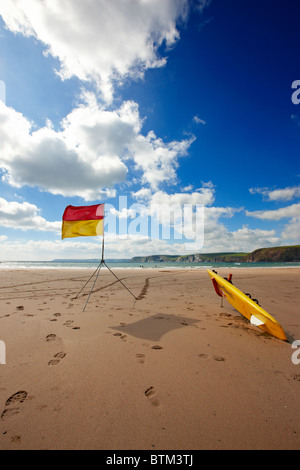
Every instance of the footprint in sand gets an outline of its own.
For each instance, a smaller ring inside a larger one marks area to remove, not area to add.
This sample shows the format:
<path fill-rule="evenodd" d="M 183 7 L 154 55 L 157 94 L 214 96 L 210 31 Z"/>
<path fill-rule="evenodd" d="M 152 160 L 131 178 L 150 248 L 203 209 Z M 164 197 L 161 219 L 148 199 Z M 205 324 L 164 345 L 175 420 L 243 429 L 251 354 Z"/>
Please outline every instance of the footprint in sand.
<path fill-rule="evenodd" d="M 225 361 L 225 358 L 221 356 L 215 356 L 212 358 L 216 361 L 220 361 L 219 362 Z"/>
<path fill-rule="evenodd" d="M 127 341 L 126 338 L 127 336 L 121 333 L 114 333 L 114 336 L 119 336 L 123 341 Z"/>
<path fill-rule="evenodd" d="M 158 400 L 156 391 L 154 387 L 152 386 L 151 386 L 144 392 L 146 396 L 149 400 L 152 405 L 155 406 L 159 406 L 159 400 Z"/>
<path fill-rule="evenodd" d="M 226 361 L 224 360 L 226 359 L 222 356 L 213 356 L 213 360 L 220 362 Z M 209 356 L 208 355 L 204 353 L 200 353 L 198 356 L 202 359 L 208 359 Z"/>
<path fill-rule="evenodd" d="M 10 408 L 6 409 L 2 412 L 1 419 L 3 421 L 12 416 L 19 413 L 20 412 L 20 408 L 19 407 L 17 408 Z"/>
<path fill-rule="evenodd" d="M 60 361 L 60 359 L 63 359 L 66 355 L 66 353 L 64 352 L 59 352 L 54 355 L 54 359 L 50 360 L 48 363 L 49 366 L 53 366 L 58 364 Z"/>
<path fill-rule="evenodd" d="M 53 366 L 59 363 L 60 362 L 59 359 L 55 359 L 57 360 L 51 360 L 48 362 L 48 366 Z"/>
<path fill-rule="evenodd" d="M 50 334 L 46 336 L 46 338 L 47 342 L 54 341 L 56 339 L 56 335 L 54 334 Z"/>
<path fill-rule="evenodd" d="M 64 352 L 58 352 L 60 353 L 56 353 L 54 357 L 56 358 L 60 358 L 61 359 L 65 357 L 66 355 L 66 353 Z"/>
<path fill-rule="evenodd" d="M 5 405 L 7 406 L 13 403 L 20 402 L 18 403 L 23 403 L 27 397 L 27 392 L 25 391 L 19 391 L 9 397 L 7 400 Z"/>
<path fill-rule="evenodd" d="M 71 325 L 75 322 L 72 320 L 67 320 L 63 325 L 65 326 L 73 329 L 76 330 L 80 329 L 80 327 L 78 326 L 73 326 Z"/>
<path fill-rule="evenodd" d="M 140 360 L 137 362 L 141 363 L 144 363 L 145 361 L 145 355 L 140 353 L 138 353 L 137 355 L 136 353 L 136 357 Z"/>
<path fill-rule="evenodd" d="M 203 353 L 199 354 L 199 357 L 203 359 L 207 359 L 209 357 L 207 356 L 209 355 Z"/>
<path fill-rule="evenodd" d="M 19 391 L 14 394 L 10 396 L 7 400 L 5 404 L 6 408 L 13 404 L 18 403 L 23 403 L 27 397 L 27 392 L 25 391 Z M 4 420 L 20 412 L 20 408 L 18 407 L 14 407 L 10 408 L 7 408 L 2 412 L 1 419 Z"/>

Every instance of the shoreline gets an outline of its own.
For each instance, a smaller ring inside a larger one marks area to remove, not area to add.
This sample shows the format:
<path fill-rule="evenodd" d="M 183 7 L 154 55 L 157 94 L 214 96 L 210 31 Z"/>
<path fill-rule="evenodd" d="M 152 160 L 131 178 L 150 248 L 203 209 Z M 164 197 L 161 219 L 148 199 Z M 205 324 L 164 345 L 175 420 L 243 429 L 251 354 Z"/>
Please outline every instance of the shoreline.
<path fill-rule="evenodd" d="M 300 269 L 236 268 L 233 275 L 233 283 L 242 290 L 252 293 L 266 311 L 279 321 L 288 336 L 287 343 L 270 336 L 252 325 L 224 300 L 222 308 L 205 269 L 174 269 L 160 268 L 123 269 L 111 266 L 122 281 L 140 299 L 136 302 L 107 269 L 100 274 L 86 309 L 82 311 L 91 285 L 75 300 L 76 295 L 90 275 L 86 269 L 48 269 L 0 270 L 0 340 L 6 344 L 6 364 L 0 364 L 0 449 L 89 449 L 122 450 L 271 449 L 298 449 L 300 445 L 300 415 L 298 399 L 300 386 L 300 365 L 292 363 L 293 341 L 300 338 L 299 302 L 300 294 Z M 228 268 L 217 268 L 220 275 L 228 275 Z"/>
<path fill-rule="evenodd" d="M 186 269 L 187 270 L 193 270 L 222 269 L 239 269 L 237 270 L 246 269 L 300 269 L 300 264 L 287 263 L 283 264 L 275 263 L 265 264 L 259 267 L 258 263 L 246 265 L 224 264 L 215 263 L 215 265 L 211 264 L 199 265 L 194 266 L 192 265 L 175 266 L 163 264 L 162 266 L 157 265 L 153 266 L 118 266 L 113 263 L 107 263 L 111 268 L 119 270 L 160 270 L 164 269 L 169 270 L 169 269 L 180 270 Z M 5 266 L 5 261 L 2 267 L 0 263 L 0 272 L 3 270 L 71 270 L 94 270 L 97 266 L 96 262 L 93 266 L 77 266 L 73 264 L 70 266 L 51 266 L 47 264 L 43 266 L 39 265 L 35 266 L 33 265 L 27 266 L 17 262 L 18 266 L 8 265 Z M 104 265 L 103 269 L 108 270 Z M 36 264 L 40 262 L 32 262 Z"/>

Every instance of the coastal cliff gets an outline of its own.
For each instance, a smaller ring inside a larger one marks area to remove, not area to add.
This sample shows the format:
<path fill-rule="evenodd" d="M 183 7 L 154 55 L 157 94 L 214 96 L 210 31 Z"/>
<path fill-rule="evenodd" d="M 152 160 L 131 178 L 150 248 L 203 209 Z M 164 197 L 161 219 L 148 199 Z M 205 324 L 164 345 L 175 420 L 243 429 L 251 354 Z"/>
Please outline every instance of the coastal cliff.
<path fill-rule="evenodd" d="M 131 259 L 131 262 L 140 262 L 138 263 L 155 262 L 159 263 L 162 262 L 188 262 L 192 263 L 209 262 L 246 262 L 250 263 L 269 262 L 300 262 L 300 245 L 296 245 L 292 246 L 286 246 L 266 248 L 257 249 L 250 253 L 233 252 L 209 253 L 200 253 L 180 256 L 172 255 L 156 255 L 141 257 L 135 257 Z"/>

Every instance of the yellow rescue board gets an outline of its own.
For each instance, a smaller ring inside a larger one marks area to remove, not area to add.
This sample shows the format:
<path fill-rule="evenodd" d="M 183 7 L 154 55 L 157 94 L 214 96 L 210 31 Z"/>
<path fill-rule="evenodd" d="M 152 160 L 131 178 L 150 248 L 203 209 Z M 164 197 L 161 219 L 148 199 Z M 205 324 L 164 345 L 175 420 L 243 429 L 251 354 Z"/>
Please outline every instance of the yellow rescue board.
<path fill-rule="evenodd" d="M 287 341 L 287 338 L 282 327 L 275 319 L 253 300 L 237 288 L 230 282 L 211 270 L 207 270 L 215 288 L 216 292 L 219 296 L 223 297 L 254 325 L 257 326 L 268 333 L 282 340 Z"/>

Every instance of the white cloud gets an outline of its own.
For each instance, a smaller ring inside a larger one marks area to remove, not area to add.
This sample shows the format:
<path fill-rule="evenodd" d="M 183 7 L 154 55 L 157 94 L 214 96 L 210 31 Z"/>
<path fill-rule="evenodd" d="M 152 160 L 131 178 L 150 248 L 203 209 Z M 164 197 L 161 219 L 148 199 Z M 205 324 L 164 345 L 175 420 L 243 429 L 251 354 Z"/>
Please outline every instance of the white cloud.
<path fill-rule="evenodd" d="M 150 188 L 143 187 L 139 190 L 131 193 L 133 198 L 140 202 L 145 202 L 145 203 L 150 200 L 152 196 L 152 192 Z"/>
<path fill-rule="evenodd" d="M 77 108 L 64 120 L 62 131 L 57 132 L 50 127 L 46 127 L 36 130 L 23 115 L 0 103 L 0 138 L 2 150 L 0 157 L 0 166 L 7 171 L 6 178 L 11 185 L 18 187 L 25 185 L 36 186 L 43 190 L 67 196 L 77 195 L 89 199 L 95 199 L 106 188 L 126 179 L 127 170 L 125 165 L 112 149 L 101 149 L 96 136 L 97 132 L 105 134 L 106 126 L 103 115 L 99 109 L 97 116 L 93 116 L 93 110 L 88 105 Z M 123 126 L 122 119 L 119 119 L 119 128 Z M 104 141 L 109 142 L 109 134 Z M 105 115 L 109 117 L 110 112 Z"/>
<path fill-rule="evenodd" d="M 131 195 L 139 201 L 140 214 L 143 216 L 149 216 L 154 223 L 159 224 L 167 232 L 174 229 L 174 235 L 175 239 L 186 237 L 190 239 L 195 238 L 199 232 L 203 233 L 202 206 L 211 205 L 214 201 L 214 188 L 210 183 L 195 191 L 191 192 L 179 192 L 171 194 L 161 190 L 156 191 L 152 193 L 149 189 L 144 188 Z M 201 220 L 199 229 L 197 233 L 197 225 L 195 221 L 199 222 Z"/>
<path fill-rule="evenodd" d="M 264 247 L 271 246 L 279 242 L 280 239 L 276 236 L 276 230 L 251 229 L 247 227 L 243 227 L 231 233 L 233 241 L 232 245 L 238 249 L 246 250 L 247 252 L 251 248 L 252 250 L 260 247 Z"/>
<path fill-rule="evenodd" d="M 294 187 L 270 191 L 268 195 L 270 201 L 286 201 L 291 200 L 291 199 L 300 197 L 300 186 L 296 187 Z"/>
<path fill-rule="evenodd" d="M 250 191 L 251 195 L 256 193 L 261 194 L 270 201 L 288 201 L 300 197 L 300 186 L 295 186 L 293 187 L 289 187 L 280 189 L 276 189 L 272 190 L 265 188 L 251 188 Z"/>
<path fill-rule="evenodd" d="M 274 210 L 258 211 L 246 211 L 246 215 L 264 220 L 273 220 L 277 221 L 282 219 L 285 218 L 290 218 L 294 217 L 299 218 L 300 216 L 300 203 L 297 203 L 292 205 Z"/>
<path fill-rule="evenodd" d="M 193 117 L 193 121 L 197 124 L 201 124 L 206 125 L 206 121 L 200 118 L 196 115 Z"/>
<path fill-rule="evenodd" d="M 52 222 L 48 221 L 39 215 L 39 209 L 33 204 L 26 202 L 20 203 L 14 201 L 10 202 L 0 197 L 0 222 L 1 226 L 6 227 L 13 228 L 24 231 L 27 230 L 50 231 L 59 232 L 61 229 L 61 222 Z M 5 238 L 0 238 L 0 239 L 5 240 Z"/>
<path fill-rule="evenodd" d="M 202 204 L 206 206 L 210 206 L 214 201 L 214 188 L 203 187 L 195 191 L 189 193 L 187 192 L 169 194 L 163 191 L 156 191 L 152 196 L 150 201 L 152 205 L 153 204 L 168 205 L 168 206 L 177 205 L 182 206 L 186 204 L 190 204 L 194 205 L 198 204 Z"/>
<path fill-rule="evenodd" d="M 234 217 L 236 213 L 241 212 L 244 208 L 222 207 L 205 207 L 204 243 L 204 246 L 201 252 L 211 252 L 234 251 L 250 252 L 257 248 L 270 246 L 279 242 L 279 239 L 276 235 L 276 230 L 271 230 L 251 229 L 246 226 L 236 230 L 229 230 L 220 220 Z"/>
<path fill-rule="evenodd" d="M 285 207 L 274 210 L 260 211 L 246 211 L 246 215 L 258 218 L 262 220 L 273 221 L 277 221 L 288 218 L 289 220 L 282 230 L 281 235 L 281 239 L 286 243 L 293 243 L 297 242 L 300 243 L 300 203 L 296 203 Z"/>
<path fill-rule="evenodd" d="M 205 225 L 205 240 L 202 252 L 228 252 L 232 251 L 243 252 L 250 252 L 258 248 L 272 246 L 280 244 L 280 238 L 276 234 L 276 230 L 271 230 L 251 229 L 247 227 L 243 227 L 237 230 L 231 231 L 223 224 L 218 221 L 211 220 L 210 223 Z"/>
<path fill-rule="evenodd" d="M 131 208 L 128 209 L 123 207 L 121 211 L 119 211 L 113 207 L 110 209 L 110 213 L 120 219 L 125 219 L 130 218 L 132 219 L 136 217 L 137 213 L 137 211 Z"/>
<path fill-rule="evenodd" d="M 82 80 L 94 80 L 107 102 L 112 101 L 114 80 L 121 80 L 128 77 L 141 77 L 146 69 L 163 66 L 166 62 L 166 58 L 159 56 L 158 50 L 163 43 L 168 47 L 174 45 L 179 38 L 179 32 L 176 26 L 177 22 L 187 19 L 189 5 L 188 0 L 124 0 L 90 0 L 86 2 L 79 0 L 5 0 L 0 3 L 0 13 L 8 29 L 26 36 L 33 36 L 45 45 L 46 53 L 59 59 L 61 66 L 57 73 L 64 79 L 75 76 Z M 207 2 L 201 1 L 199 5 L 201 11 Z"/>
<path fill-rule="evenodd" d="M 109 111 L 99 106 L 93 94 L 84 94 L 85 102 L 74 109 L 62 120 L 60 131 L 55 131 L 49 122 L 45 127 L 36 130 L 33 125 L 24 116 L 0 102 L 0 140 L 1 144 L 0 165 L 5 172 L 3 177 L 13 186 L 20 187 L 24 185 L 35 186 L 52 193 L 67 196 L 80 196 L 87 200 L 94 200 L 98 198 L 114 196 L 113 186 L 124 181 L 127 175 L 127 161 L 132 159 L 135 169 L 141 173 L 142 182 L 157 188 L 161 183 L 176 182 L 176 169 L 178 165 L 178 157 L 185 155 L 194 138 L 166 143 L 150 132 L 146 137 L 140 133 L 143 121 L 140 117 L 137 104 L 130 101 L 124 102 L 118 110 Z"/>
<path fill-rule="evenodd" d="M 246 250 L 246 240 L 239 242 L 239 234 L 237 234 L 234 240 L 232 233 L 220 222 L 220 218 L 225 219 L 232 218 L 236 213 L 241 211 L 243 208 L 221 207 L 212 207 L 215 199 L 215 190 L 212 183 L 203 183 L 202 187 L 195 191 L 169 194 L 164 191 L 157 191 L 151 194 L 151 191 L 142 189 L 133 194 L 139 202 L 144 204 L 144 214 L 146 213 L 152 217 L 152 221 L 161 224 L 162 230 L 170 228 L 173 233 L 175 240 L 186 238 L 189 245 L 192 248 L 191 240 L 195 240 L 194 249 L 198 251 L 204 236 L 205 250 L 217 251 L 216 247 L 232 250 L 229 244 L 233 243 L 240 250 L 242 245 Z M 259 236 L 265 236 L 269 239 L 275 233 L 267 231 L 263 233 L 259 233 Z M 185 247 L 182 243 L 179 247 L 179 254 L 184 252 Z M 253 242 L 257 241 L 257 237 L 253 236 Z M 202 205 L 205 207 L 202 213 Z M 164 233 L 170 233 L 167 229 Z M 241 237 L 244 232 L 240 232 Z M 183 208 L 187 208 L 186 212 Z M 172 245 L 173 249 L 176 247 Z"/>
<path fill-rule="evenodd" d="M 195 139 L 194 136 L 182 141 L 174 141 L 166 143 L 155 135 L 151 130 L 146 137 L 140 135 L 130 143 L 128 147 L 134 157 L 136 168 L 142 171 L 142 183 L 148 184 L 155 189 L 159 188 L 160 184 L 164 182 L 169 183 L 177 183 L 177 177 L 176 170 L 178 166 L 178 162 L 177 160 L 179 156 L 187 156 L 189 148 Z"/>
<path fill-rule="evenodd" d="M 296 218 L 295 216 L 288 224 L 286 224 L 281 234 L 282 238 L 285 240 L 289 240 L 295 242 L 300 243 L 300 217 Z"/>

